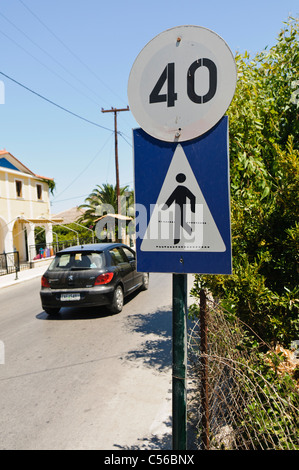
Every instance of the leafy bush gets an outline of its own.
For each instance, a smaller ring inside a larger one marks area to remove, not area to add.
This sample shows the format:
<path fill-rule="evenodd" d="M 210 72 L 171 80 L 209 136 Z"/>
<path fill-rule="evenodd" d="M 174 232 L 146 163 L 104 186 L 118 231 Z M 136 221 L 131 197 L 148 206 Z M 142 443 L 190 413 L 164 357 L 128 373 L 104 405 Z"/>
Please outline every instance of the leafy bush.
<path fill-rule="evenodd" d="M 225 306 L 237 315 L 268 342 L 289 345 L 291 340 L 299 338 L 299 321 L 298 317 L 299 295 L 298 257 L 299 249 L 299 115 L 299 82 L 298 78 L 299 62 L 299 21 L 290 18 L 279 35 L 275 46 L 258 54 L 251 60 L 248 54 L 237 55 L 238 81 L 235 96 L 228 111 L 230 127 L 232 250 L 233 248 L 233 276 L 202 276 L 198 277 L 200 287 L 207 287 L 215 296 L 225 300 Z"/>

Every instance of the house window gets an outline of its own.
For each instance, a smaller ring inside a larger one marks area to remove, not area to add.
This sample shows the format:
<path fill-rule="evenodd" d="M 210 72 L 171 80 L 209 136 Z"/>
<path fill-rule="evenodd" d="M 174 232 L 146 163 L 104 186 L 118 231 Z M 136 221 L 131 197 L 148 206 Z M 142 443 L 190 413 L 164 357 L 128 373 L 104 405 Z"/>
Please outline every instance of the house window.
<path fill-rule="evenodd" d="M 42 186 L 41 184 L 37 184 L 36 186 L 37 194 L 37 198 L 38 200 L 42 200 Z"/>
<path fill-rule="evenodd" d="M 22 198 L 23 194 L 22 196 L 22 181 L 17 180 L 15 181 L 16 187 L 16 193 L 17 197 Z"/>

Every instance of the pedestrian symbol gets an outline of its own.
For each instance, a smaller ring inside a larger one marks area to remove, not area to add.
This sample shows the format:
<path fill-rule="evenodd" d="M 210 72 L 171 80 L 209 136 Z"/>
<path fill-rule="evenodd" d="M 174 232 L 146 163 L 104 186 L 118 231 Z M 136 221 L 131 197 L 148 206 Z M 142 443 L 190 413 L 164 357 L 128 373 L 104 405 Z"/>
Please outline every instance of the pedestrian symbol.
<path fill-rule="evenodd" d="M 149 223 L 146 230 L 140 247 L 141 251 L 169 251 L 173 252 L 178 251 L 224 252 L 226 247 L 190 165 L 181 144 L 178 144 L 175 150 L 157 201 L 153 208 Z"/>
<path fill-rule="evenodd" d="M 164 210 L 168 209 L 173 202 L 175 204 L 174 237 L 174 244 L 179 243 L 180 239 L 180 229 L 181 227 L 185 229 L 189 235 L 192 233 L 192 227 L 186 221 L 184 216 L 186 211 L 184 209 L 187 204 L 187 199 L 189 198 L 191 206 L 191 211 L 195 214 L 195 207 L 196 199 L 193 193 L 189 189 L 184 186 L 179 185 L 170 196 L 166 202 L 162 209 Z M 186 179 L 185 174 L 179 173 L 176 177 L 176 182 L 183 183 Z"/>

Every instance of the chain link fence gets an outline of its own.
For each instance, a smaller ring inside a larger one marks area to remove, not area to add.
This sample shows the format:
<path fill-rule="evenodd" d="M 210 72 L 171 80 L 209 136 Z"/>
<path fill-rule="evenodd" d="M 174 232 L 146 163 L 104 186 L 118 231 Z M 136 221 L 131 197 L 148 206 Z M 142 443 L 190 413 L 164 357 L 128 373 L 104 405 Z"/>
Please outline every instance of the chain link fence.
<path fill-rule="evenodd" d="M 232 315 L 211 299 L 206 299 L 205 321 L 206 325 L 206 352 L 203 346 L 202 316 L 199 305 L 195 304 L 190 308 L 195 319 L 192 330 L 189 335 L 189 374 L 192 378 L 192 390 L 189 394 L 189 419 L 197 426 L 197 449 L 214 450 L 299 450 L 298 418 L 299 414 L 299 361 L 294 351 L 281 348 L 272 349 L 259 338 L 254 337 L 254 332 L 248 333 L 248 328 Z"/>

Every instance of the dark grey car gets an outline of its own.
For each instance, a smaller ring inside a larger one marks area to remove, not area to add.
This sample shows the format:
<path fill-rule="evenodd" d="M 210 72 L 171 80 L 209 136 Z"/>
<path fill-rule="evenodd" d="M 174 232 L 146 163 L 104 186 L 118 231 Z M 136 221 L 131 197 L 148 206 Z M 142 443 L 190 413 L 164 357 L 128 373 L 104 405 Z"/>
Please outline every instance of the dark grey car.
<path fill-rule="evenodd" d="M 108 305 L 113 314 L 122 311 L 125 296 L 139 288 L 147 290 L 149 280 L 148 273 L 137 273 L 136 268 L 136 261 L 135 252 L 129 247 L 120 243 L 102 243 L 70 247 L 58 252 L 42 278 L 40 296 L 43 309 L 48 315 L 57 314 L 62 307 L 91 307 L 103 305 Z"/>

